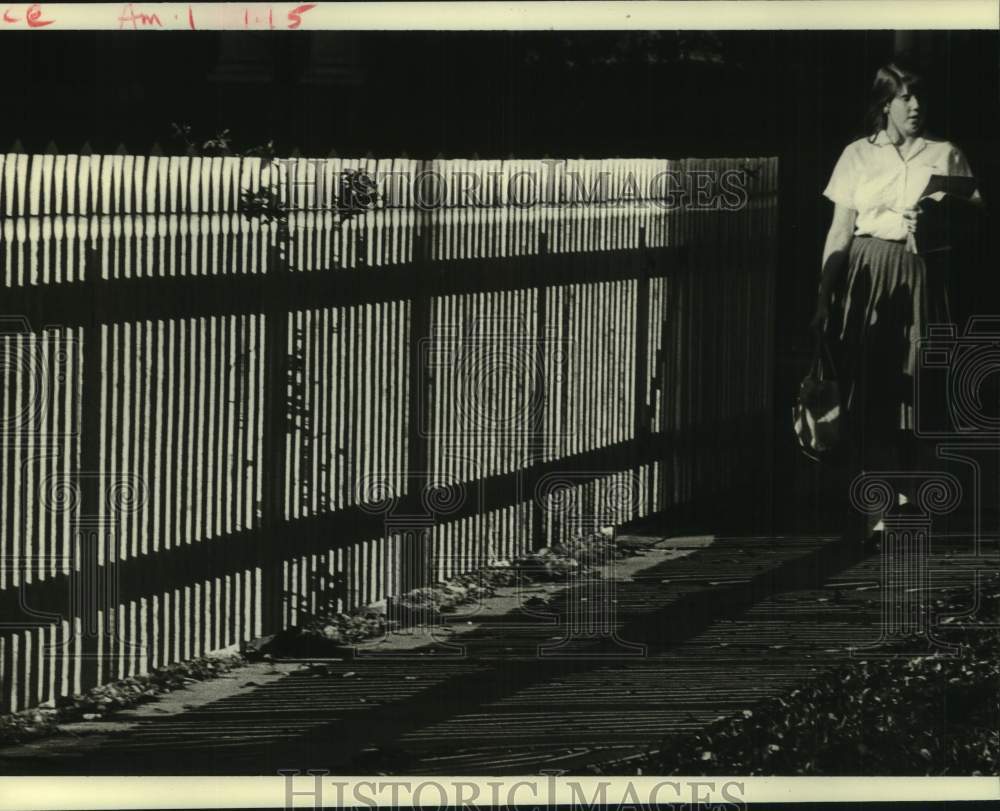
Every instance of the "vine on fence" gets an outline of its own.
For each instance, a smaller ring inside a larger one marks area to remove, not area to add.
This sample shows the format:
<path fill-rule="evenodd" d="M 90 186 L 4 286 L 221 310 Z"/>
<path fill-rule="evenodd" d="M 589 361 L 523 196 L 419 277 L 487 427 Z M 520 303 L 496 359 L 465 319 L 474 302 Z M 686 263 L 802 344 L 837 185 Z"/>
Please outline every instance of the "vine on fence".
<path fill-rule="evenodd" d="M 344 169 L 339 172 L 335 180 L 336 192 L 332 205 L 318 204 L 310 207 L 310 211 L 326 211 L 336 214 L 338 224 L 378 207 L 384 199 L 375 176 L 363 169 Z M 292 212 L 287 193 L 282 187 L 279 173 L 271 173 L 271 184 L 255 189 L 241 189 L 238 211 L 249 219 L 257 218 L 266 226 L 275 226 L 279 244 L 286 244 L 291 240 L 290 219 Z M 188 154 L 210 157 L 256 157 L 261 159 L 264 165 L 279 165 L 279 160 L 273 139 L 241 150 L 235 149 L 233 136 L 228 128 L 205 138 L 196 136 L 191 125 L 174 122 L 171 125 L 173 138 L 181 142 Z M 358 257 L 363 257 L 364 238 L 363 231 L 359 229 Z M 304 162 L 311 159 L 298 158 Z"/>
<path fill-rule="evenodd" d="M 297 498 L 300 509 L 307 513 L 311 510 L 315 486 L 312 475 L 314 448 L 314 414 L 308 395 L 310 376 L 306 355 L 308 332 L 306 327 L 295 324 L 291 332 L 291 343 L 286 360 L 285 440 L 299 430 L 302 435 Z M 292 226 L 294 210 L 290 200 L 291 196 L 280 171 L 269 172 L 267 185 L 240 191 L 238 210 L 241 215 L 272 229 L 275 240 L 275 257 L 282 269 L 289 270 L 293 239 Z M 336 224 L 341 225 L 379 206 L 383 200 L 375 177 L 363 169 L 343 169 L 336 177 L 332 206 L 319 199 L 309 211 L 334 213 Z M 281 168 L 273 140 L 238 151 L 234 149 L 234 140 L 229 128 L 207 138 L 196 137 L 190 125 L 173 123 L 173 135 L 183 143 L 188 153 L 209 156 L 259 157 L 264 167 Z M 309 576 L 310 591 L 320 612 L 328 616 L 347 603 L 346 583 L 343 575 L 316 571 Z M 359 266 L 366 264 L 367 245 L 365 228 L 358 228 L 355 233 L 355 248 Z M 317 494 L 321 510 L 328 504 L 329 493 L 324 485 Z M 284 596 L 294 602 L 302 596 L 286 592 Z M 321 459 L 319 466 L 321 474 L 328 470 L 328 465 Z"/>

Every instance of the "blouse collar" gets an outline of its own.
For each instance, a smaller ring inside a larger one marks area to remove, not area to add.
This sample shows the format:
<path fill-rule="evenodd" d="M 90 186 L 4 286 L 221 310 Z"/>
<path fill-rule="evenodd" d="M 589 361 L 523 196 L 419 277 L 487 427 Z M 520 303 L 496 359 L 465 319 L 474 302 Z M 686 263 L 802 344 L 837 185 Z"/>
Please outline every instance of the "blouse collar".
<path fill-rule="evenodd" d="M 904 160 L 908 161 L 924 149 L 927 143 L 925 139 L 921 136 L 916 136 L 909 153 Z M 883 129 L 878 132 L 873 144 L 880 146 L 893 145 L 892 141 L 888 135 L 886 130 Z"/>

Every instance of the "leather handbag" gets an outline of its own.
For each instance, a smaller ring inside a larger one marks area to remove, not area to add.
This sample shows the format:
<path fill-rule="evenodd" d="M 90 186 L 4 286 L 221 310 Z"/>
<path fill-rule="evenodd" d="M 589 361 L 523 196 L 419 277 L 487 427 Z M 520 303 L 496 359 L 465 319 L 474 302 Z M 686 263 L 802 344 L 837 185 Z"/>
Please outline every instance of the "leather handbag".
<path fill-rule="evenodd" d="M 839 451 L 844 441 L 841 397 L 832 355 L 824 337 L 818 336 L 815 349 L 809 369 L 799 387 L 793 410 L 793 426 L 800 448 L 806 456 L 815 461 L 829 460 Z"/>

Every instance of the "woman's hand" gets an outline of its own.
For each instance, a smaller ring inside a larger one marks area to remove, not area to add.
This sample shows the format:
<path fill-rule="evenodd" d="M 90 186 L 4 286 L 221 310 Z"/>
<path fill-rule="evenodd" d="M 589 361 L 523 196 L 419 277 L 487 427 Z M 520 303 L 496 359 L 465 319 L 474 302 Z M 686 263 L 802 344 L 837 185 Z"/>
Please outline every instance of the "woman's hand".
<path fill-rule="evenodd" d="M 906 242 L 906 247 L 907 251 L 914 254 L 918 253 L 916 236 L 918 217 L 921 211 L 918 206 L 903 209 L 902 215 L 903 221 L 907 231 Z"/>

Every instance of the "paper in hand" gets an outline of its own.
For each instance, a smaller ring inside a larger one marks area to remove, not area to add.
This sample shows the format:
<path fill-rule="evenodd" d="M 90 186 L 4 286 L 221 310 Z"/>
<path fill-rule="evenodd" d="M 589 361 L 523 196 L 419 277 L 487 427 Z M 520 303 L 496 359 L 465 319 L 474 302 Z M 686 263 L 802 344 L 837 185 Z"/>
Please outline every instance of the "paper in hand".
<path fill-rule="evenodd" d="M 908 249 L 913 253 L 928 254 L 951 249 L 956 242 L 962 240 L 964 231 L 972 224 L 970 203 L 977 191 L 978 184 L 975 178 L 966 176 L 931 175 L 917 203 L 923 211 L 915 239 L 908 238 Z"/>
<path fill-rule="evenodd" d="M 977 179 L 967 176 L 941 175 L 935 174 L 930 176 L 928 182 L 920 196 L 921 200 L 936 195 L 938 200 L 942 194 L 948 194 L 967 200 L 972 198 L 978 187 Z"/>

